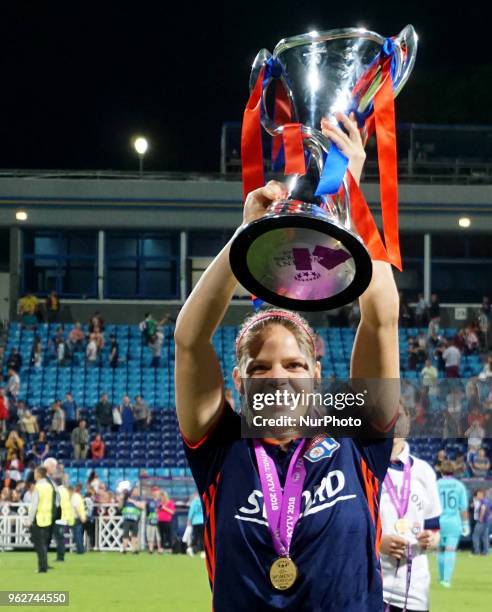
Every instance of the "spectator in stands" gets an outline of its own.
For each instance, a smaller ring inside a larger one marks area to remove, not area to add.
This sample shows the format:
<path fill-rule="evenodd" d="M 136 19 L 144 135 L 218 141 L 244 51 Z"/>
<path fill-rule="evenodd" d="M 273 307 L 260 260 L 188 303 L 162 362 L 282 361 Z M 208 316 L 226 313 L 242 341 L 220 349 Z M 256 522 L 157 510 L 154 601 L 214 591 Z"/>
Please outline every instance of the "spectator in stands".
<path fill-rule="evenodd" d="M 158 526 L 158 510 L 160 503 L 160 488 L 154 485 L 151 489 L 151 496 L 146 502 L 146 540 L 149 554 L 152 554 L 154 550 L 154 546 L 156 543 L 159 554 L 163 552 L 161 542 L 161 538 Z"/>
<path fill-rule="evenodd" d="M 32 350 L 31 354 L 31 358 L 30 362 L 33 367 L 38 368 L 42 367 L 43 361 L 42 344 L 39 336 L 35 336 Z"/>
<path fill-rule="evenodd" d="M 166 491 L 162 491 L 160 494 L 158 510 L 157 511 L 158 523 L 161 545 L 161 553 L 163 548 L 172 548 L 173 542 L 173 519 L 176 509 L 174 501 L 170 499 Z"/>
<path fill-rule="evenodd" d="M 407 363 L 408 370 L 415 371 L 417 368 L 419 357 L 418 358 L 419 352 L 419 347 L 416 338 L 412 336 L 408 340 L 408 365 Z"/>
<path fill-rule="evenodd" d="M 403 292 L 404 291 L 399 291 L 399 301 L 400 305 L 399 310 L 399 327 L 408 328 L 411 324 L 411 313 L 409 305 L 406 297 Z"/>
<path fill-rule="evenodd" d="M 7 450 L 6 460 L 8 461 L 12 460 L 15 455 L 23 460 L 24 454 L 24 443 L 23 439 L 19 435 L 16 429 L 10 431 L 7 438 L 5 442 L 5 447 Z"/>
<path fill-rule="evenodd" d="M 0 513 L 5 507 L 7 510 L 7 515 L 9 509 L 11 498 L 11 491 L 9 487 L 4 486 L 1 491 L 0 494 Z"/>
<path fill-rule="evenodd" d="M 80 493 L 82 488 L 81 484 L 77 484 L 74 488 L 70 488 L 71 498 L 70 500 L 75 519 L 73 530 L 73 536 L 77 554 L 84 554 L 85 550 L 83 539 L 84 525 L 87 519 L 85 508 L 84 501 Z"/>
<path fill-rule="evenodd" d="M 434 468 L 439 478 L 443 475 L 441 470 L 443 462 L 448 460 L 445 449 L 442 449 L 438 451 L 436 461 Z"/>
<path fill-rule="evenodd" d="M 427 359 L 423 368 L 420 374 L 422 386 L 428 388 L 433 386 L 437 383 L 438 377 L 438 373 L 436 368 L 432 365 L 432 361 L 429 359 Z"/>
<path fill-rule="evenodd" d="M 89 447 L 89 433 L 86 427 L 86 422 L 83 420 L 81 420 L 76 428 L 74 428 L 71 434 L 71 440 L 74 452 L 74 459 L 78 460 L 81 459 L 86 460 Z"/>
<path fill-rule="evenodd" d="M 104 330 L 104 321 L 99 311 L 96 311 L 89 321 L 89 333 L 93 333 L 97 329 L 101 334 Z"/>
<path fill-rule="evenodd" d="M 98 348 L 96 340 L 96 335 L 92 332 L 89 336 L 89 341 L 86 348 L 86 361 L 88 367 L 95 367 L 97 363 L 98 355 Z"/>
<path fill-rule="evenodd" d="M 419 292 L 417 299 L 415 310 L 415 323 L 416 327 L 423 327 L 428 324 L 428 305 L 424 298 L 423 294 Z"/>
<path fill-rule="evenodd" d="M 445 372 L 446 378 L 459 378 L 459 370 L 461 358 L 461 354 L 458 348 L 451 344 L 447 343 L 446 347 L 442 354 L 443 362 L 444 360 Z"/>
<path fill-rule="evenodd" d="M 417 340 L 418 354 L 418 359 L 419 365 L 422 365 L 427 357 L 427 338 L 424 332 L 419 332 L 419 333 L 416 339 Z"/>
<path fill-rule="evenodd" d="M 140 394 L 135 397 L 135 404 L 133 409 L 133 413 L 135 422 L 135 431 L 145 431 L 148 427 L 150 423 L 151 417 L 151 413 L 150 409 L 148 405 L 143 399 Z"/>
<path fill-rule="evenodd" d="M 8 377 L 6 389 L 8 399 L 11 400 L 15 403 L 20 390 L 20 378 L 17 372 L 13 368 L 9 368 L 8 373 Z"/>
<path fill-rule="evenodd" d="M 112 419 L 113 417 L 112 431 L 117 432 L 120 430 L 122 423 L 122 419 L 119 405 L 115 405 L 112 409 Z"/>
<path fill-rule="evenodd" d="M 31 449 L 31 456 L 33 457 L 37 465 L 42 464 L 47 457 L 50 449 L 49 444 L 46 439 L 46 435 L 44 431 L 39 431 L 38 437 L 36 441 L 33 445 Z"/>
<path fill-rule="evenodd" d="M 465 460 L 465 456 L 463 454 L 459 454 L 456 458 L 455 463 L 455 474 L 454 474 L 456 478 L 461 478 L 465 477 L 467 468 Z"/>
<path fill-rule="evenodd" d="M 98 328 L 96 327 L 93 332 L 94 339 L 97 347 L 98 353 L 100 354 L 105 344 L 105 340 L 103 332 Z"/>
<path fill-rule="evenodd" d="M 66 348 L 65 341 L 61 338 L 57 340 L 56 349 L 56 355 L 58 366 L 65 366 L 66 364 Z"/>
<path fill-rule="evenodd" d="M 49 358 L 58 360 L 58 346 L 60 341 L 65 342 L 65 334 L 64 327 L 61 325 L 56 328 L 55 333 L 50 339 L 48 343 L 48 348 Z"/>
<path fill-rule="evenodd" d="M 30 504 L 32 500 L 34 489 L 34 481 L 32 482 L 28 482 L 26 483 L 26 487 L 24 493 L 22 497 L 22 503 L 26 504 Z"/>
<path fill-rule="evenodd" d="M 479 421 L 474 421 L 470 427 L 465 431 L 464 435 L 468 440 L 468 450 L 470 456 L 476 452 L 481 446 L 483 440 L 485 436 L 485 432 L 482 426 Z"/>
<path fill-rule="evenodd" d="M 483 369 L 479 375 L 479 379 L 482 380 L 487 380 L 492 377 L 492 356 L 488 356 L 487 361 Z"/>
<path fill-rule="evenodd" d="M 439 331 L 440 323 L 440 306 L 438 297 L 435 293 L 431 295 L 431 299 L 428 311 L 429 313 L 429 317 L 428 336 L 431 336 L 435 331 L 436 335 Z"/>
<path fill-rule="evenodd" d="M 401 400 L 406 409 L 412 416 L 415 412 L 416 400 L 416 390 L 414 386 L 410 380 L 404 379 L 402 382 Z"/>
<path fill-rule="evenodd" d="M 153 318 L 151 313 L 147 312 L 144 316 L 144 320 L 139 323 L 139 328 L 143 338 L 144 343 L 148 344 L 153 336 L 157 333 L 157 321 Z"/>
<path fill-rule="evenodd" d="M 19 422 L 24 416 L 28 408 L 25 402 L 20 400 L 17 403 L 17 407 L 16 414 Z M 23 431 L 19 428 L 18 427 L 19 431 Z"/>
<path fill-rule="evenodd" d="M 323 338 L 319 333 L 315 333 L 315 345 L 316 361 L 320 361 L 324 358 L 325 354 L 325 343 Z"/>
<path fill-rule="evenodd" d="M 52 405 L 52 419 L 49 431 L 57 436 L 65 431 L 65 414 L 61 406 L 61 402 L 57 399 Z"/>
<path fill-rule="evenodd" d="M 158 330 L 149 340 L 148 345 L 151 350 L 152 354 L 152 360 L 150 366 L 154 368 L 158 368 L 160 364 L 160 360 L 164 338 L 164 334 Z"/>
<path fill-rule="evenodd" d="M 187 554 L 193 556 L 196 552 L 201 551 L 203 557 L 204 518 L 202 504 L 198 493 L 195 493 L 192 497 L 188 513 L 188 525 L 191 525 L 192 529 L 192 542 L 191 546 L 187 548 Z"/>
<path fill-rule="evenodd" d="M 83 351 L 84 347 L 85 335 L 82 329 L 80 322 L 77 322 L 74 327 L 70 332 L 68 338 L 68 345 L 70 353 L 72 354 L 77 351 Z"/>
<path fill-rule="evenodd" d="M 7 368 L 12 369 L 18 373 L 20 372 L 22 365 L 22 358 L 18 351 L 16 347 L 13 347 L 9 356 L 7 360 Z"/>
<path fill-rule="evenodd" d="M 9 417 L 9 406 L 8 399 L 5 395 L 5 391 L 3 387 L 0 387 L 0 437 L 6 432 L 7 428 L 7 421 Z"/>
<path fill-rule="evenodd" d="M 95 548 L 95 509 L 94 504 L 95 492 L 90 486 L 86 491 L 86 492 L 83 498 L 84 506 L 87 520 L 84 524 L 84 530 L 87 535 L 86 542 L 87 544 L 86 549 L 89 550 Z"/>
<path fill-rule="evenodd" d="M 478 477 L 483 478 L 487 477 L 490 469 L 490 461 L 487 456 L 484 447 L 478 449 L 478 453 L 474 455 L 470 465 L 471 471 L 474 477 Z"/>
<path fill-rule="evenodd" d="M 489 525 L 492 507 L 491 501 L 486 497 L 486 493 L 484 489 L 478 489 L 474 495 L 474 511 L 475 525 L 472 537 L 473 549 L 473 555 L 488 555 L 489 545 Z"/>
<path fill-rule="evenodd" d="M 24 467 L 23 463 L 15 451 L 12 455 L 11 459 L 7 461 L 6 465 L 7 471 L 7 475 L 15 485 L 22 480 L 22 472 L 24 471 Z"/>
<path fill-rule="evenodd" d="M 125 395 L 120 406 L 120 410 L 122 421 L 120 431 L 126 433 L 133 433 L 134 429 L 134 418 L 133 407 L 130 401 L 129 396 Z"/>
<path fill-rule="evenodd" d="M 111 368 L 117 368 L 119 359 L 119 346 L 115 335 L 110 335 L 110 345 L 109 364 Z"/>
<path fill-rule="evenodd" d="M 87 482 L 87 487 L 88 489 L 92 489 L 97 496 L 101 487 L 103 483 L 101 481 L 98 476 L 96 471 L 94 470 L 93 469 L 89 475 Z"/>
<path fill-rule="evenodd" d="M 426 397 L 425 393 L 419 393 L 416 400 L 415 407 L 415 415 L 412 420 L 412 434 L 418 436 L 424 433 L 427 421 L 426 414 L 426 403 L 428 402 L 428 398 Z"/>
<path fill-rule="evenodd" d="M 104 459 L 105 451 L 105 444 L 100 434 L 96 434 L 95 439 L 90 443 L 91 452 L 91 456 L 94 461 L 98 461 Z"/>
<path fill-rule="evenodd" d="M 26 434 L 30 438 L 39 433 L 39 427 L 38 422 L 36 416 L 33 415 L 30 410 L 26 410 L 21 418 L 19 422 L 21 431 Z"/>
<path fill-rule="evenodd" d="M 97 502 L 97 503 L 104 504 L 112 503 L 115 501 L 111 492 L 107 490 L 106 484 L 102 483 L 101 483 L 98 490 L 96 498 Z"/>
<path fill-rule="evenodd" d="M 130 537 L 131 539 L 131 546 L 134 554 L 138 554 L 139 550 L 138 536 L 139 528 L 139 523 L 142 511 L 145 509 L 146 504 L 138 495 L 138 491 L 135 486 L 131 492 L 125 492 L 120 500 L 119 504 L 123 518 L 123 523 L 122 528 L 123 532 L 122 545 L 122 553 L 126 553 L 128 548 Z"/>
<path fill-rule="evenodd" d="M 469 326 L 464 329 L 465 348 L 464 353 L 466 355 L 474 354 L 479 352 L 479 342 L 478 337 L 472 327 Z"/>
<path fill-rule="evenodd" d="M 20 314 L 22 321 L 22 325 L 27 328 L 35 328 L 38 323 L 39 301 L 36 296 L 29 292 L 18 301 L 18 313 Z"/>
<path fill-rule="evenodd" d="M 97 429 L 99 433 L 109 433 L 113 424 L 113 412 L 112 407 L 108 400 L 108 396 L 105 392 L 101 396 L 100 401 L 96 404 L 95 411 L 96 423 Z"/>
<path fill-rule="evenodd" d="M 462 431 L 461 426 L 461 418 L 463 406 L 464 394 L 460 386 L 452 386 L 446 397 L 447 409 L 445 413 L 447 430 L 447 435 L 443 436 L 444 438 L 458 437 Z"/>
<path fill-rule="evenodd" d="M 469 411 L 467 419 L 467 424 L 470 428 L 474 423 L 477 423 L 483 428 L 485 424 L 485 415 L 480 411 L 479 406 L 475 404 L 474 406 L 469 406 Z"/>
<path fill-rule="evenodd" d="M 70 434 L 75 427 L 80 419 L 80 411 L 78 408 L 71 392 L 67 392 L 63 403 L 62 408 L 65 414 L 66 427 L 66 431 Z"/>
<path fill-rule="evenodd" d="M 56 291 L 52 290 L 46 298 L 45 303 L 45 308 L 46 310 L 48 323 L 55 323 L 59 321 L 61 305 Z"/>

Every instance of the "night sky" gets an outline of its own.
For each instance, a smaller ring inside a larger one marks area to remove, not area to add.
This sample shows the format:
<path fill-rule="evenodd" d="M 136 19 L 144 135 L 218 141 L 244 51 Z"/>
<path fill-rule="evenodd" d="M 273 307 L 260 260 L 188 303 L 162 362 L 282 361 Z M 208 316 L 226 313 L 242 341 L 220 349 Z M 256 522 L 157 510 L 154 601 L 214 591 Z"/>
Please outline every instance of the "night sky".
<path fill-rule="evenodd" d="M 2 8 L 0 27 L 1 92 L 0 97 L 0 168 L 134 169 L 138 166 L 130 144 L 133 136 L 141 131 L 152 141 L 145 169 L 216 172 L 219 168 L 220 129 L 223 121 L 239 121 L 246 101 L 250 65 L 260 47 L 273 48 L 280 38 L 310 31 L 362 25 L 383 35 L 396 35 L 408 22 L 414 25 L 421 39 L 415 70 L 397 102 L 397 120 L 417 122 L 491 124 L 492 94 L 492 48 L 490 44 L 490 21 L 485 2 L 462 3 L 462 12 L 446 10 L 444 2 L 427 1 L 277 2 L 142 2 L 61 2 L 49 0 L 15 0 Z"/>

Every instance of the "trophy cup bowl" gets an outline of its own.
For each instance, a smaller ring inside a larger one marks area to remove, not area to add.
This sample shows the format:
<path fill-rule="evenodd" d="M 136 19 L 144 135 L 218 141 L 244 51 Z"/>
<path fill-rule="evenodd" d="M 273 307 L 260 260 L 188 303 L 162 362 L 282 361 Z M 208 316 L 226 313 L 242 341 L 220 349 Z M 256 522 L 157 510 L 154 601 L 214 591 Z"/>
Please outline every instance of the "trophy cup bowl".
<path fill-rule="evenodd" d="M 231 245 L 230 260 L 232 270 L 239 282 L 254 295 L 275 306 L 304 311 L 328 310 L 346 305 L 359 297 L 367 287 L 372 275 L 372 262 L 366 247 L 351 223 L 349 190 L 346 175 L 342 180 L 337 193 L 319 194 L 318 187 L 332 144 L 321 132 L 320 124 L 322 117 L 334 122 L 334 112 L 355 113 L 364 143 L 367 138 L 366 122 L 373 110 L 372 103 L 382 79 L 382 71 L 374 68 L 389 40 L 373 32 L 358 27 L 306 34 L 281 40 L 271 54 L 266 48 L 259 52 L 253 64 L 249 88 L 253 89 L 262 69 L 265 73 L 261 98 L 261 125 L 271 137 L 282 137 L 286 124 L 277 122 L 269 94 L 269 87 L 272 81 L 280 82 L 291 108 L 291 121 L 301 125 L 306 166 L 306 173 L 291 175 L 287 182 L 289 193 L 285 200 L 272 203 L 263 217 L 248 224 L 238 234 Z M 415 61 L 417 45 L 417 36 L 412 26 L 407 26 L 391 43 L 393 93 L 397 95 L 409 77 Z"/>

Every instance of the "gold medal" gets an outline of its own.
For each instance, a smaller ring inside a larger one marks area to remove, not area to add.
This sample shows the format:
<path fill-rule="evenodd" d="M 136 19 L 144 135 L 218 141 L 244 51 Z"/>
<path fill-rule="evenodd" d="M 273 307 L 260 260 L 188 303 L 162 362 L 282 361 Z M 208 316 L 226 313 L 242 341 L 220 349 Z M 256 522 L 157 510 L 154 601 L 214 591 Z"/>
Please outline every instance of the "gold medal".
<path fill-rule="evenodd" d="M 403 535 L 407 533 L 410 529 L 410 523 L 407 519 L 403 518 L 399 518 L 395 523 L 394 528 L 396 533 L 400 535 Z"/>
<path fill-rule="evenodd" d="M 297 568 L 294 562 L 288 557 L 280 557 L 275 560 L 270 569 L 270 579 L 273 586 L 279 590 L 285 590 L 291 587 L 296 581 L 298 574 Z"/>

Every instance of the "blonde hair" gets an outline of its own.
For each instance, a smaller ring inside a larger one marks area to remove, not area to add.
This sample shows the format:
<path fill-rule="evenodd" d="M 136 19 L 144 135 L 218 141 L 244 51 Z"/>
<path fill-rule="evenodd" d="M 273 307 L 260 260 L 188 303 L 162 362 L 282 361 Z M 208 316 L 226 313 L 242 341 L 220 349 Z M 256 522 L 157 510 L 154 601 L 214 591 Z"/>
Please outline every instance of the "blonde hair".
<path fill-rule="evenodd" d="M 243 323 L 236 339 L 236 352 L 237 366 L 240 372 L 244 372 L 247 360 L 249 356 L 249 349 L 254 339 L 268 327 L 274 324 L 281 325 L 291 332 L 294 336 L 302 352 L 307 356 L 313 367 L 316 361 L 315 348 L 315 334 L 306 319 L 297 313 L 288 310 L 275 308 L 271 308 L 250 315 Z"/>

